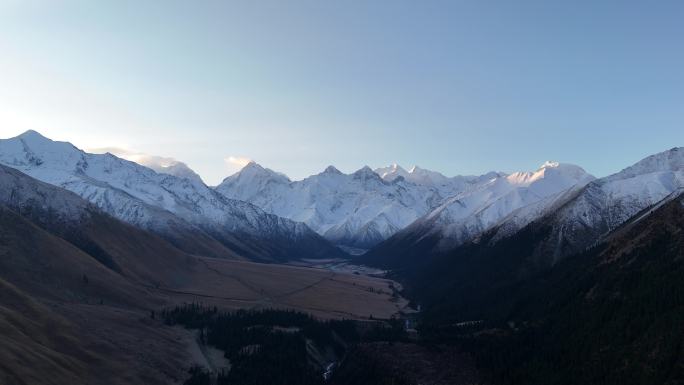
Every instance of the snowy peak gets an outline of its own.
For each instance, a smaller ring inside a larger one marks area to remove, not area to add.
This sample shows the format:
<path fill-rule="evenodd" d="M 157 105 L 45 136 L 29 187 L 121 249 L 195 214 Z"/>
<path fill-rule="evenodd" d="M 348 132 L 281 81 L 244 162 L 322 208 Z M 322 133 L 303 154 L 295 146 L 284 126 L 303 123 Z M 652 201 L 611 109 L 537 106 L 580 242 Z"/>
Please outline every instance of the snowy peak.
<path fill-rule="evenodd" d="M 71 144 L 66 142 L 58 142 L 47 138 L 35 131 L 30 130 L 16 137 L 4 140 L 0 140 L 0 162 L 15 168 L 23 168 L 41 170 L 43 164 L 48 164 L 53 168 L 60 170 L 72 170 L 87 167 L 87 163 L 85 160 L 81 151 Z"/>
<path fill-rule="evenodd" d="M 391 182 L 400 177 L 403 177 L 404 179 L 413 183 L 429 185 L 441 184 L 447 182 L 449 178 L 438 172 L 423 169 L 415 165 L 407 171 L 398 164 L 394 163 L 386 167 L 377 168 L 375 171 L 383 180 Z"/>
<path fill-rule="evenodd" d="M 246 166 L 241 169 L 238 173 L 234 174 L 244 178 L 253 178 L 272 179 L 279 182 L 286 183 L 290 181 L 288 177 L 283 174 L 264 167 L 260 165 L 253 161 L 250 161 Z"/>
<path fill-rule="evenodd" d="M 396 182 L 402 180 L 415 184 L 430 187 L 439 190 L 442 195 L 448 196 L 467 188 L 472 185 L 500 176 L 500 173 L 492 172 L 479 176 L 462 176 L 448 177 L 439 172 L 425 169 L 415 165 L 407 171 L 399 165 L 395 163 L 388 166 L 376 169 L 375 173 L 379 175 L 382 179 L 388 182 Z"/>
<path fill-rule="evenodd" d="M 33 130 L 29 130 L 13 138 L 7 139 L 7 141 L 18 141 L 22 143 L 26 146 L 32 147 L 38 149 L 43 149 L 47 147 L 51 147 L 55 149 L 59 148 L 65 151 L 72 151 L 78 149 L 70 143 L 64 142 L 55 141 L 44 136 L 38 132 Z"/>
<path fill-rule="evenodd" d="M 397 177 L 402 177 L 407 180 L 409 173 L 405 169 L 398 165 L 399 164 L 394 163 L 386 167 L 377 168 L 374 173 L 378 174 L 383 180 L 390 182 L 394 181 Z"/>
<path fill-rule="evenodd" d="M 408 179 L 414 183 L 436 186 L 449 184 L 448 183 L 452 180 L 444 175 L 438 172 L 420 168 L 419 166 L 415 165 L 409 171 Z M 457 176 L 454 180 L 459 179 Z"/>
<path fill-rule="evenodd" d="M 250 160 L 240 171 L 259 170 L 264 170 L 264 168 L 253 160 Z"/>
<path fill-rule="evenodd" d="M 409 173 L 412 174 L 422 175 L 427 174 L 433 175 L 436 174 L 445 176 L 438 172 L 425 169 L 422 168 L 417 165 L 413 165 L 409 170 Z"/>
<path fill-rule="evenodd" d="M 539 170 L 543 170 L 545 178 L 557 177 L 558 178 L 566 178 L 578 181 L 592 180 L 595 178 L 585 171 L 582 167 L 572 164 L 553 162 L 547 162 Z"/>
<path fill-rule="evenodd" d="M 36 131 L 32 130 L 27 130 L 27 131 L 17 136 L 16 138 L 19 139 L 31 141 L 49 141 L 51 140 L 45 137 L 41 134 Z"/>
<path fill-rule="evenodd" d="M 238 172 L 224 179 L 222 183 L 216 187 L 216 191 L 226 196 L 246 201 L 248 201 L 264 190 L 278 186 L 285 186 L 290 183 L 289 178 L 285 175 L 263 167 L 255 162 L 251 161 Z M 226 191 L 234 191 L 236 194 L 225 194 Z"/>
<path fill-rule="evenodd" d="M 360 173 L 367 174 L 374 173 L 374 172 L 369 166 L 365 165 L 360 169 L 355 172 L 356 173 Z"/>
<path fill-rule="evenodd" d="M 669 150 L 649 156 L 629 167 L 604 179 L 609 180 L 632 178 L 641 175 L 662 172 L 684 172 L 684 147 L 676 147 Z"/>
<path fill-rule="evenodd" d="M 340 171 L 335 167 L 331 165 L 329 165 L 323 172 L 323 174 L 327 174 L 342 175 L 342 172 Z"/>
<path fill-rule="evenodd" d="M 381 180 L 380 176 L 373 171 L 369 166 L 365 166 L 353 173 L 352 176 L 357 179 L 368 180 Z"/>
<path fill-rule="evenodd" d="M 88 149 L 85 151 L 94 154 L 107 154 L 136 163 L 151 169 L 160 174 L 170 175 L 190 180 L 196 183 L 204 184 L 200 176 L 196 173 L 186 164 L 173 158 L 155 155 L 151 155 L 144 153 L 118 147 L 101 147 Z"/>
<path fill-rule="evenodd" d="M 66 148 L 76 148 L 71 143 L 65 142 L 55 141 L 51 139 L 44 136 L 38 132 L 33 130 L 27 130 L 27 131 L 13 138 L 7 139 L 8 140 L 17 140 L 31 146 L 47 146 L 57 144 Z"/>
<path fill-rule="evenodd" d="M 595 178 L 589 174 L 581 167 L 571 164 L 547 161 L 543 164 L 536 171 L 528 172 L 516 172 L 511 174 L 506 177 L 509 183 L 519 186 L 529 186 L 543 180 L 547 183 L 551 183 L 559 185 L 566 185 L 581 183 L 586 184 Z"/>
<path fill-rule="evenodd" d="M 198 182 L 203 183 L 201 177 L 184 163 L 176 161 L 171 163 L 141 164 L 153 169 L 157 173 L 170 175 L 191 180 Z"/>

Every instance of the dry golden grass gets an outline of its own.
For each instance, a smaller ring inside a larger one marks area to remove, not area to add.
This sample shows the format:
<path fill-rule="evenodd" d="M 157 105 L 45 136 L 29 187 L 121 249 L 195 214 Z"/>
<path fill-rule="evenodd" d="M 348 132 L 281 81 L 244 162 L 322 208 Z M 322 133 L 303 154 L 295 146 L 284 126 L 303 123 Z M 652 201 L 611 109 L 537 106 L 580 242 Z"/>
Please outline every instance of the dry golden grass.
<path fill-rule="evenodd" d="M 56 235 L 42 229 L 12 212 L 0 208 L 0 384 L 181 384 L 190 365 L 199 364 L 195 334 L 181 328 L 164 326 L 160 319 L 152 319 L 151 312 L 185 302 L 200 302 L 226 309 L 251 308 L 289 308 L 311 313 L 322 318 L 388 318 L 406 305 L 404 300 L 393 300 L 387 280 L 311 268 L 263 264 L 198 257 L 185 254 L 158 238 L 136 229 L 105 218 L 93 228 L 87 229 L 91 241 L 107 252 L 121 269 L 120 274 L 107 268 L 90 255 Z"/>
<path fill-rule="evenodd" d="M 289 308 L 311 313 L 321 318 L 351 318 L 360 319 L 367 318 L 371 315 L 376 318 L 389 318 L 404 308 L 408 302 L 399 298 L 393 299 L 389 280 L 312 268 L 201 258 L 203 268 L 197 268 L 188 284 L 173 288 L 160 288 L 160 291 L 166 294 L 171 302 L 200 302 L 230 309 L 245 308 Z"/>

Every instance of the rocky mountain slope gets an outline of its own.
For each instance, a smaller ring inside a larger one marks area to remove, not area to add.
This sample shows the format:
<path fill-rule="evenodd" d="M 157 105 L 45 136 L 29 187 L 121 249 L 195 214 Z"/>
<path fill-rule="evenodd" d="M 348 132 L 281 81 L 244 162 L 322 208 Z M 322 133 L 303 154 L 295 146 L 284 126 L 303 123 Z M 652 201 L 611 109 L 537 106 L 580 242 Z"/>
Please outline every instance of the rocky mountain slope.
<path fill-rule="evenodd" d="M 141 228 L 155 232 L 174 242 L 178 246 L 190 252 L 226 257 L 238 256 L 267 261 L 297 258 L 308 258 L 337 256 L 341 253 L 304 224 L 266 213 L 254 205 L 224 197 L 197 180 L 157 173 L 149 168 L 116 157 L 110 154 L 87 154 L 69 143 L 52 141 L 33 131 L 29 131 L 15 138 L 0 140 L 0 163 L 19 170 L 39 180 L 71 191 L 91 202 L 110 215 Z"/>
<path fill-rule="evenodd" d="M 489 230 L 496 228 L 502 233 L 511 234 L 548 212 L 549 208 L 568 194 L 579 189 L 595 178 L 579 167 L 574 165 L 547 162 L 534 172 L 519 172 L 494 178 L 450 198 L 433 210 L 373 249 L 367 258 L 375 259 L 390 254 L 413 254 L 412 248 L 424 253 L 445 251 L 475 239 Z"/>
<path fill-rule="evenodd" d="M 544 242 L 539 245 L 539 255 L 544 254 L 555 262 L 567 255 L 579 252 L 594 244 L 638 213 L 662 201 L 673 194 L 678 194 L 684 186 L 684 148 L 674 148 L 669 150 L 650 156 L 615 174 L 594 181 L 573 194 L 569 194 L 564 200 L 560 201 L 540 224 L 550 227 L 550 233 Z"/>
<path fill-rule="evenodd" d="M 498 174 L 489 174 L 479 177 L 464 177 L 448 178 L 426 170 L 413 169 L 411 173 L 401 172 L 395 166 L 393 175 L 388 172 L 380 174 L 367 166 L 351 174 L 344 174 L 331 165 L 323 172 L 300 181 L 291 181 L 284 175 L 251 162 L 239 172 L 225 179 L 215 190 L 229 198 L 247 201 L 271 213 L 305 223 L 329 240 L 337 244 L 361 248 L 369 248 L 394 234 L 436 207 L 447 197 L 472 188 Z"/>
<path fill-rule="evenodd" d="M 40 383 L 45 384 L 90 383 L 95 384 L 124 384 L 134 382 L 144 377 L 147 384 L 167 384 L 185 376 L 183 367 L 188 357 L 181 336 L 145 320 L 150 308 L 161 306 L 167 300 L 161 295 L 150 293 L 148 287 L 181 285 L 198 264 L 193 258 L 177 249 L 162 239 L 111 217 L 73 193 L 33 179 L 11 168 L 0 166 L 0 347 L 0 384 Z M 142 345 L 156 353 L 149 355 L 142 349 Z"/>
<path fill-rule="evenodd" d="M 538 255 L 538 247 L 549 235 L 550 226 L 530 225 L 517 233 L 494 244 L 485 243 L 465 245 L 439 257 L 433 255 L 429 263 L 418 269 L 398 273 L 406 276 L 417 301 L 424 305 L 423 336 L 440 344 L 455 340 L 470 347 L 482 367 L 491 370 L 499 383 L 549 384 L 601 383 L 609 384 L 678 383 L 684 374 L 681 350 L 684 337 L 679 326 L 684 318 L 684 286 L 681 281 L 684 240 L 684 197 L 681 190 L 669 195 L 655 205 L 639 212 L 604 236 L 590 248 L 549 265 L 551 258 Z M 462 322 L 477 320 L 473 326 L 463 327 Z"/>

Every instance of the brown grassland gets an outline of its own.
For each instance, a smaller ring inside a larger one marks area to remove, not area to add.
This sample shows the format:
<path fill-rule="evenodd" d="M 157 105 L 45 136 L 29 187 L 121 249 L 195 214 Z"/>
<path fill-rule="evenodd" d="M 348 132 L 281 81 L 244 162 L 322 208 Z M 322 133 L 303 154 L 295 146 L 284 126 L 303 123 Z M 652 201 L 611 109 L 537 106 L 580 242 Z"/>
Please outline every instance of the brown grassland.
<path fill-rule="evenodd" d="M 388 318 L 406 307 L 406 301 L 392 293 L 391 281 L 375 278 L 320 269 L 199 257 L 183 253 L 157 238 L 128 226 L 103 220 L 107 229 L 87 229 L 91 240 L 109 253 L 116 264 L 125 268 L 118 272 L 111 270 L 69 242 L 48 232 L 10 211 L 0 209 L 0 384 L 167 384 L 182 383 L 190 366 L 207 362 L 206 349 L 198 345 L 196 333 L 177 327 L 166 326 L 158 315 L 162 309 L 185 303 L 199 302 L 225 310 L 271 308 L 296 309 L 323 318 Z"/>

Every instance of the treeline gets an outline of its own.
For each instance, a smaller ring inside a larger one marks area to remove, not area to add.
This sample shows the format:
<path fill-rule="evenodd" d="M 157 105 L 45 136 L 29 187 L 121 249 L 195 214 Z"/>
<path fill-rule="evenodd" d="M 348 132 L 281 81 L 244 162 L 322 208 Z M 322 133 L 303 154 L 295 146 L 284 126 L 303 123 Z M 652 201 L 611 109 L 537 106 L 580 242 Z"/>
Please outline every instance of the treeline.
<path fill-rule="evenodd" d="M 196 303 L 180 306 L 162 312 L 162 317 L 168 325 L 179 324 L 192 329 L 198 329 L 203 342 L 222 350 L 231 363 L 231 370 L 219 376 L 218 384 L 238 384 L 242 385 L 259 384 L 294 384 L 311 385 L 323 383 L 322 373 L 309 363 L 306 344 L 309 339 L 318 346 L 331 347 L 338 352 L 343 353 L 345 348 L 344 341 L 352 341 L 357 339 L 355 327 L 350 321 L 331 321 L 321 322 L 306 314 L 285 310 L 265 310 L 253 311 L 241 310 L 231 313 L 219 312 L 217 308 L 211 308 Z M 199 371 L 189 381 L 198 381 L 197 378 L 206 377 L 206 373 Z M 337 333 L 337 339 L 333 333 Z"/>
<path fill-rule="evenodd" d="M 522 268 L 530 266 L 527 259 L 535 245 L 533 234 L 523 233 L 492 248 L 462 248 L 451 260 L 442 262 L 439 267 L 453 276 L 453 283 L 440 288 L 413 286 L 423 303 L 429 304 L 421 321 L 420 330 L 427 343 L 441 344 L 446 342 L 457 344 L 477 357 L 482 369 L 490 374 L 493 384 L 621 384 L 684 384 L 684 254 L 684 207 L 676 201 L 661 218 L 650 218 L 641 222 L 627 233 L 578 255 L 570 256 L 552 268 L 522 275 Z M 478 328 L 460 326 L 460 321 L 485 320 Z M 638 239 L 638 243 L 630 245 L 631 239 Z M 426 282 L 443 284 L 434 279 Z"/>
<path fill-rule="evenodd" d="M 347 320 L 336 320 L 320 321 L 307 314 L 290 310 L 276 310 L 272 309 L 258 310 L 239 310 L 235 312 L 219 312 L 216 307 L 206 307 L 201 304 L 194 303 L 180 306 L 161 312 L 166 324 L 171 325 L 179 324 L 191 329 L 198 329 L 203 342 L 210 344 L 224 351 L 227 358 L 232 359 L 236 357 L 244 346 L 266 343 L 275 338 L 283 338 L 283 335 L 292 335 L 310 339 L 320 346 L 331 346 L 337 349 L 345 348 L 340 342 L 351 343 L 358 341 L 359 336 L 354 322 Z M 282 331 L 290 327 L 292 331 Z M 335 339 L 333 332 L 339 337 Z"/>
<path fill-rule="evenodd" d="M 198 330 L 201 341 L 223 351 L 232 364 L 229 371 L 218 374 L 215 383 L 219 385 L 230 384 L 252 385 L 263 384 L 293 384 L 310 385 L 323 383 L 323 369 L 314 364 L 306 344 L 313 344 L 321 351 L 332 350 L 337 357 L 344 357 L 350 347 L 365 341 L 394 341 L 406 339 L 400 320 L 373 323 L 368 327 L 361 327 L 353 320 L 318 320 L 307 314 L 288 310 L 239 310 L 235 312 L 222 312 L 215 308 L 193 303 L 162 311 L 161 315 L 166 325 L 178 325 Z M 199 368 L 191 368 L 191 377 L 185 385 L 196 385 L 213 384 L 209 373 Z"/>

